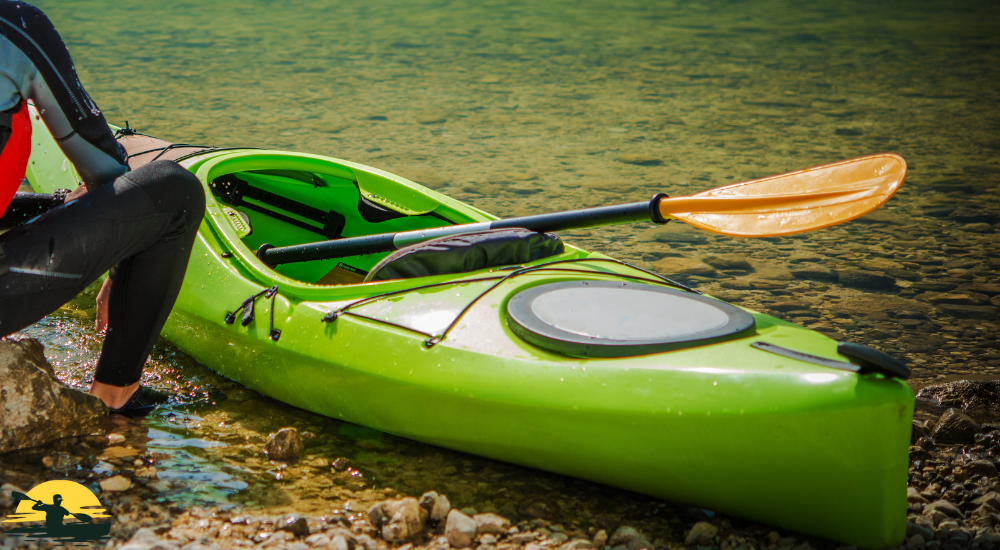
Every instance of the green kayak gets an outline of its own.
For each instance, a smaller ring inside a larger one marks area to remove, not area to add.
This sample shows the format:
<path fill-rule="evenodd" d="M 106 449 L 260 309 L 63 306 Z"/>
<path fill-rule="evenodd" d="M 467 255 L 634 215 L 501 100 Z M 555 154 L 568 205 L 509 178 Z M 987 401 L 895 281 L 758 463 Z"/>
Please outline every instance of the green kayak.
<path fill-rule="evenodd" d="M 204 183 L 208 206 L 181 292 L 163 335 L 204 365 L 261 393 L 309 411 L 440 446 L 597 482 L 868 548 L 901 544 L 905 535 L 907 464 L 914 396 L 905 382 L 866 362 L 864 354 L 806 328 L 710 298 L 657 275 L 560 242 L 556 236 L 514 231 L 438 239 L 407 252 L 369 254 L 267 265 L 258 258 L 258 249 L 495 220 L 491 215 L 402 178 L 371 167 L 323 156 L 251 149 L 197 149 L 130 134 L 120 139 L 132 155 L 133 167 L 158 157 L 176 159 Z M 42 125 L 37 127 L 28 178 L 38 193 L 75 186 L 75 175 Z M 513 265 L 501 265 L 504 258 L 522 258 Z"/>

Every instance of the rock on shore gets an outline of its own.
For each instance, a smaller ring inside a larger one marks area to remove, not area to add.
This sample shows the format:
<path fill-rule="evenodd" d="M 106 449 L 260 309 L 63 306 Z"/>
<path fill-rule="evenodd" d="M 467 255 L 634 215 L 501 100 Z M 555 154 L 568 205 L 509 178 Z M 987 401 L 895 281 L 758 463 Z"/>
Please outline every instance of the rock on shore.
<path fill-rule="evenodd" d="M 71 388 L 63 384 L 56 378 L 52 367 L 44 357 L 42 344 L 32 338 L 18 341 L 0 340 L 0 438 L 0 453 L 37 446 L 65 437 L 91 434 L 109 411 L 99 398 Z"/>

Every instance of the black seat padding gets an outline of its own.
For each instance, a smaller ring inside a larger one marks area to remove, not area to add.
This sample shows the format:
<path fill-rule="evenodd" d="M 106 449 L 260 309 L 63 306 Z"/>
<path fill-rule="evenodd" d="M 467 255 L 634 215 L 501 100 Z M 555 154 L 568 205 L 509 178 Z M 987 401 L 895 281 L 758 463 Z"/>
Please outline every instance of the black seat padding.
<path fill-rule="evenodd" d="M 392 253 L 372 268 L 365 282 L 468 272 L 494 267 L 516 265 L 560 254 L 565 250 L 563 244 L 557 235 L 549 233 L 539 233 L 519 228 L 470 233 L 443 237 L 409 246 Z"/>

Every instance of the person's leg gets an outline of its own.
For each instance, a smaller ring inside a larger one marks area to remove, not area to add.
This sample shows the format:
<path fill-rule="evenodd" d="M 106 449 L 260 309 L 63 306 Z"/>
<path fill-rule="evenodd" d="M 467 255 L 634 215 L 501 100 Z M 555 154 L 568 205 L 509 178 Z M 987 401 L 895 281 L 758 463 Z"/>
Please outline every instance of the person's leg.
<path fill-rule="evenodd" d="M 0 276 L 0 336 L 13 333 L 35 322 L 68 301 L 113 265 L 120 265 L 112 287 L 109 305 L 109 327 L 95 377 L 95 387 L 125 388 L 125 401 L 141 376 L 142 368 L 173 304 L 180 287 L 193 241 L 204 212 L 204 191 L 193 175 L 172 162 L 155 162 L 131 172 L 79 199 L 49 212 L 33 222 L 0 235 L 0 245 L 5 253 L 9 272 Z M 97 392 L 113 408 L 124 404 Z"/>

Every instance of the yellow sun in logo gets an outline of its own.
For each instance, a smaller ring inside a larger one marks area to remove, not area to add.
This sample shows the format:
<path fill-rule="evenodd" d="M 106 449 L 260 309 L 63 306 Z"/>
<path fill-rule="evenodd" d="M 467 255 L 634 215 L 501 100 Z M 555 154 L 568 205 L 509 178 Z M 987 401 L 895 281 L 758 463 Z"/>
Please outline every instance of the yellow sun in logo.
<path fill-rule="evenodd" d="M 105 518 L 112 517 L 104 513 L 105 509 L 96 496 L 86 486 L 67 480 L 55 480 L 42 483 L 34 487 L 25 495 L 33 500 L 21 500 L 14 513 L 5 518 L 2 523 L 37 522 L 43 522 L 47 519 L 44 511 L 32 509 L 37 501 L 47 505 L 53 504 L 55 495 L 61 496 L 61 506 L 71 514 L 85 514 L 93 518 Z"/>

